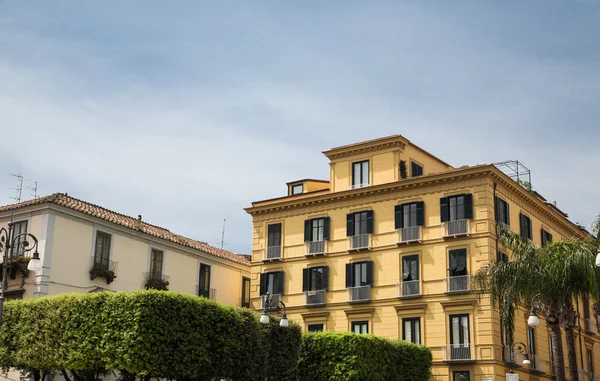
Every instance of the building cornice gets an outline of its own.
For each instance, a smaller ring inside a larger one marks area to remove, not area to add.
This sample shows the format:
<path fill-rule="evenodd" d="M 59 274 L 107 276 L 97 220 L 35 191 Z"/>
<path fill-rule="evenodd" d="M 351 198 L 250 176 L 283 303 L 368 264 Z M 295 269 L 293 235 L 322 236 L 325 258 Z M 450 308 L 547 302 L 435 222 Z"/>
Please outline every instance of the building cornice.
<path fill-rule="evenodd" d="M 350 156 L 358 155 L 363 153 L 392 148 L 397 148 L 403 150 L 409 142 L 401 136 L 397 135 L 392 136 L 359 143 L 335 148 L 322 152 L 325 156 L 331 160 L 334 160 Z"/>

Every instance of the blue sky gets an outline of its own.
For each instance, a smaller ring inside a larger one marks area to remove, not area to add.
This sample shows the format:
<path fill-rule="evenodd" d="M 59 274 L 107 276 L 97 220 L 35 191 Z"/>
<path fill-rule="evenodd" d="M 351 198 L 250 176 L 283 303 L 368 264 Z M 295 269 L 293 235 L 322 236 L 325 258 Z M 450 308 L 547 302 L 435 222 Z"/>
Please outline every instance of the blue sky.
<path fill-rule="evenodd" d="M 41 195 L 59 191 L 164 226 L 175 232 L 217 245 L 224 219 L 228 219 L 225 248 L 238 252 L 250 252 L 251 220 L 242 209 L 252 201 L 285 195 L 285 182 L 307 177 L 328 178 L 327 160 L 320 152 L 330 147 L 398 133 L 456 166 L 519 159 L 532 170 L 533 187 L 585 226 L 600 211 L 598 166 L 600 162 L 600 0 L 483 1 L 201 1 L 32 1 L 0 0 L 0 203 L 9 203 L 16 183 L 9 173 L 22 172 L 27 179 L 38 180 Z"/>

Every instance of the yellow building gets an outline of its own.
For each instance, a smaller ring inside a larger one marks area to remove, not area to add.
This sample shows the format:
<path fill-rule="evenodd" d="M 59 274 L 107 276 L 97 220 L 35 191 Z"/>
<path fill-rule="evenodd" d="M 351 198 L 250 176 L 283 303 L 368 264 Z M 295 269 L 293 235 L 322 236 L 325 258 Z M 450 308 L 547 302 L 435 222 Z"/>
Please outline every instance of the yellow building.
<path fill-rule="evenodd" d="M 241 256 L 173 233 L 168 230 L 143 221 L 141 216 L 133 218 L 63 194 L 59 193 L 25 202 L 0 207 L 0 228 L 5 228 L 12 219 L 16 233 L 32 233 L 39 241 L 38 249 L 43 269 L 37 274 L 26 270 L 28 258 L 32 253 L 23 252 L 22 247 L 16 249 L 16 256 L 10 266 L 6 292 L 7 298 L 25 298 L 59 294 L 69 292 L 92 292 L 104 290 L 129 291 L 150 287 L 200 295 L 231 305 L 249 306 L 250 272 L 249 261 Z"/>
<path fill-rule="evenodd" d="M 527 328 L 528 311 L 519 311 L 516 320 L 515 341 L 525 342 L 532 359 L 532 366 L 521 366 L 522 356 L 504 345 L 497 313 L 491 308 L 489 298 L 470 293 L 470 276 L 481 266 L 496 258 L 509 259 L 497 244 L 497 225 L 502 224 L 541 245 L 546 241 L 587 235 L 580 227 L 570 222 L 554 204 L 546 202 L 539 194 L 526 189 L 494 165 L 454 168 L 400 136 L 396 135 L 331 149 L 323 153 L 330 161 L 330 181 L 304 180 L 289 183 L 286 197 L 255 202 L 246 210 L 253 218 L 251 297 L 253 308 L 259 309 L 266 292 L 285 302 L 289 319 L 296 321 L 307 331 L 317 330 L 366 332 L 393 339 L 403 339 L 429 346 L 433 354 L 432 380 L 459 381 L 470 380 L 485 381 L 505 379 L 511 363 L 522 381 L 551 379 L 549 336 L 544 323 L 536 328 Z M 599 364 L 595 322 L 589 319 L 589 304 L 587 314 L 582 312 L 582 333 L 578 335 L 578 362 L 586 379 L 594 379 L 594 362 Z"/>

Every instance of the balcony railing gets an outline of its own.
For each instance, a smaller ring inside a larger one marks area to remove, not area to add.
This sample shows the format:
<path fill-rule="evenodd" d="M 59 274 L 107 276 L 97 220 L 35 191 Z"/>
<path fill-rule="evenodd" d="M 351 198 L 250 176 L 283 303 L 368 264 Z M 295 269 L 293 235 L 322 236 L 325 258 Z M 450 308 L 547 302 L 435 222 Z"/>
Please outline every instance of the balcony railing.
<path fill-rule="evenodd" d="M 279 301 L 281 301 L 281 294 L 272 294 L 274 295 L 270 295 L 271 302 L 271 309 L 276 310 L 280 309 L 280 305 Z M 265 309 L 265 303 L 267 296 L 268 295 L 262 295 L 261 298 L 261 309 Z"/>
<path fill-rule="evenodd" d="M 442 235 L 444 238 L 449 237 L 456 237 L 465 235 L 469 235 L 470 231 L 470 219 L 460 219 L 462 220 L 457 220 L 445 222 L 442 223 Z"/>
<path fill-rule="evenodd" d="M 352 184 L 350 187 L 350 189 L 358 189 L 360 188 L 367 187 L 371 184 L 367 183 L 363 183 L 365 184 Z"/>
<path fill-rule="evenodd" d="M 281 246 L 277 245 L 279 246 L 268 246 L 263 252 L 263 256 L 262 260 L 264 261 L 268 261 L 281 260 L 282 258 L 281 254 L 282 250 Z"/>
<path fill-rule="evenodd" d="M 148 289 L 164 290 L 168 290 L 168 286 L 170 282 L 170 277 L 164 274 L 155 272 L 149 272 L 144 274 L 145 282 L 145 288 Z"/>
<path fill-rule="evenodd" d="M 578 371 L 578 376 L 579 380 L 585 380 L 585 374 L 584 370 L 579 368 L 577 371 Z"/>
<path fill-rule="evenodd" d="M 211 288 L 208 290 L 200 289 L 197 285 L 196 291 L 198 292 L 196 292 L 198 296 L 203 296 L 207 298 L 212 300 L 216 300 L 217 289 Z"/>
<path fill-rule="evenodd" d="M 101 277 L 105 278 L 108 285 L 117 277 L 117 273 L 118 263 L 114 261 L 108 260 L 103 260 L 101 261 L 94 261 L 91 266 L 90 271 L 90 279 L 93 280 L 97 277 Z"/>
<path fill-rule="evenodd" d="M 371 234 L 361 234 L 348 237 L 348 251 L 361 250 L 371 250 Z"/>
<path fill-rule="evenodd" d="M 443 361 L 467 361 L 474 360 L 474 352 L 473 348 L 471 344 L 445 344 L 447 345 L 442 345 Z"/>
<path fill-rule="evenodd" d="M 348 292 L 348 302 L 366 302 L 370 301 L 371 297 L 370 292 L 371 286 L 359 286 L 357 287 L 353 287 L 347 288 Z"/>
<path fill-rule="evenodd" d="M 545 373 L 550 374 L 551 372 L 551 363 L 548 361 L 540 357 L 539 355 L 535 354 L 530 354 L 529 357 L 530 362 L 529 369 L 534 372 Z"/>
<path fill-rule="evenodd" d="M 421 295 L 420 286 L 420 280 L 416 280 L 414 281 L 404 281 L 397 283 L 397 298 L 415 297 Z"/>
<path fill-rule="evenodd" d="M 497 233 L 499 236 L 503 234 L 501 233 L 507 231 L 510 232 L 511 230 L 511 229 L 509 225 L 503 222 L 498 221 L 496 227 L 497 225 Z"/>
<path fill-rule="evenodd" d="M 521 353 L 517 352 L 515 348 L 511 346 L 505 346 L 503 352 L 503 358 L 504 362 L 513 366 L 514 367 L 518 366 L 522 366 L 523 361 L 525 356 Z"/>
<path fill-rule="evenodd" d="M 325 304 L 325 300 L 326 290 L 315 290 L 313 291 L 309 291 L 305 292 L 306 300 L 306 305 L 314 306 L 315 305 L 323 305 Z"/>
<path fill-rule="evenodd" d="M 452 276 L 445 278 L 446 286 L 446 293 L 462 292 L 466 292 L 470 291 L 470 278 L 469 274 L 464 276 Z"/>
<path fill-rule="evenodd" d="M 325 240 L 321 241 L 312 241 L 306 242 L 305 246 L 305 256 L 309 256 L 326 255 L 327 253 L 327 242 L 328 241 Z"/>
<path fill-rule="evenodd" d="M 588 333 L 593 333 L 593 323 L 591 318 L 585 318 L 584 327 L 585 325 L 585 331 L 590 332 Z"/>
<path fill-rule="evenodd" d="M 397 244 L 417 242 L 420 242 L 422 238 L 422 230 L 421 226 L 416 226 L 412 227 L 409 227 L 397 229 L 397 233 L 398 235 L 397 240 Z"/>

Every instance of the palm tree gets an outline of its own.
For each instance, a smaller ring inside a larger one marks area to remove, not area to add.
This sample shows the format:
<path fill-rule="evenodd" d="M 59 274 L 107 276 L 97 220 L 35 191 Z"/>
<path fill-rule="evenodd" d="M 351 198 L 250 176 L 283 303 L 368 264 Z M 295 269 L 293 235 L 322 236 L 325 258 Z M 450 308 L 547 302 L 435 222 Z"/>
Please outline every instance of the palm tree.
<path fill-rule="evenodd" d="M 513 260 L 507 263 L 494 261 L 478 270 L 473 279 L 475 288 L 490 295 L 492 305 L 499 307 L 500 318 L 505 328 L 508 342 L 512 342 L 514 326 L 514 311 L 521 306 L 533 308 L 541 313 L 549 326 L 553 350 L 553 360 L 557 381 L 566 381 L 562 342 L 561 325 L 565 330 L 570 376 L 571 381 L 578 381 L 574 334 L 573 331 L 578 317 L 573 304 L 574 296 L 588 296 L 592 290 L 591 284 L 595 283 L 596 271 L 594 267 L 595 257 L 592 240 L 571 240 L 553 243 L 541 248 L 509 231 L 503 231 L 501 242 L 513 252 Z"/>

